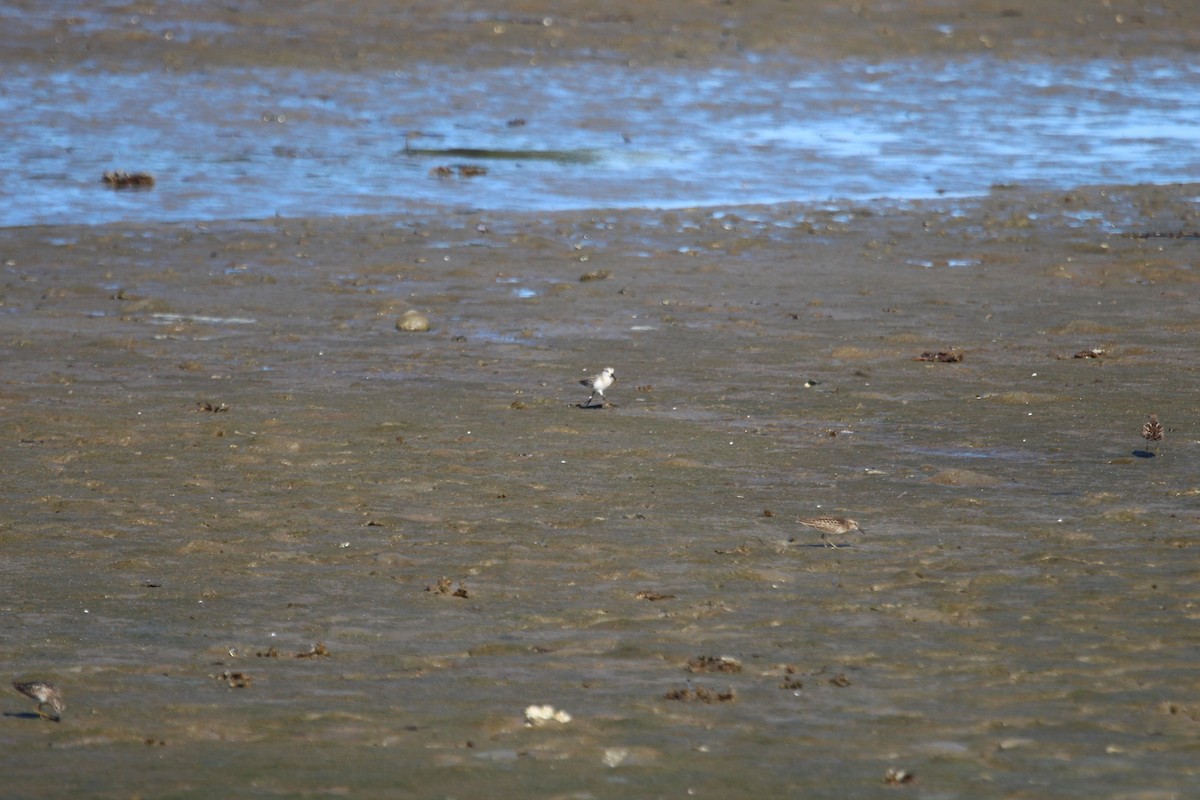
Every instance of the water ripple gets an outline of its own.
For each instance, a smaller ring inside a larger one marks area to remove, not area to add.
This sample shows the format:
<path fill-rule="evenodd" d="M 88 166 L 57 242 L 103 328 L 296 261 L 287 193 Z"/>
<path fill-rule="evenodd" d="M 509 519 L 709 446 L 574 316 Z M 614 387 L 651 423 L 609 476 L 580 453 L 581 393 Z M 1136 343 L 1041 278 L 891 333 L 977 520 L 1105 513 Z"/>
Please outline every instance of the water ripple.
<path fill-rule="evenodd" d="M 1200 94 L 1200 64 L 1144 60 L 1126 62 L 1016 63 L 973 57 L 964 60 L 814 63 L 766 59 L 706 70 L 660 70 L 601 65 L 478 69 L 426 64 L 404 72 L 371 74 L 258 69 L 139 74 L 17 68 L 0 84 L 0 181 L 23 200 L 0 209 L 0 226 L 79 222 L 195 220 L 408 212 L 441 209 L 549 210 L 606 207 L 662 207 L 983 194 L 993 185 L 1021 184 L 1044 188 L 1096 183 L 1163 183 L 1200 180 L 1200 106 L 1187 100 Z M 151 172 L 158 183 L 151 191 L 111 191 L 99 183 L 108 168 Z M 479 176 L 458 172 L 465 158 L 453 150 L 495 151 Z M 547 152 L 588 152 L 579 162 L 535 157 Z M 421 153 L 406 151 L 405 139 L 418 131 Z"/>

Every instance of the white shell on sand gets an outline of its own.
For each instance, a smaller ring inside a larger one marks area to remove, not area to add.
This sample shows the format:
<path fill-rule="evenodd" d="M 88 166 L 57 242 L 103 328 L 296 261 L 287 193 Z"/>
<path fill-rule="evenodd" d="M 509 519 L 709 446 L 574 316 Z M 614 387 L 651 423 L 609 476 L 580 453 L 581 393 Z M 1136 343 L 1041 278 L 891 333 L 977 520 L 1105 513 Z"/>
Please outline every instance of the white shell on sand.
<path fill-rule="evenodd" d="M 559 722 L 564 724 L 570 722 L 572 718 L 569 713 L 561 710 L 557 710 L 551 705 L 530 705 L 524 711 L 526 724 L 532 726 L 541 725 L 551 721 Z"/>
<path fill-rule="evenodd" d="M 431 324 L 429 317 L 421 312 L 414 310 L 407 310 L 396 323 L 396 329 L 401 331 L 416 332 L 422 332 L 430 330 Z"/>

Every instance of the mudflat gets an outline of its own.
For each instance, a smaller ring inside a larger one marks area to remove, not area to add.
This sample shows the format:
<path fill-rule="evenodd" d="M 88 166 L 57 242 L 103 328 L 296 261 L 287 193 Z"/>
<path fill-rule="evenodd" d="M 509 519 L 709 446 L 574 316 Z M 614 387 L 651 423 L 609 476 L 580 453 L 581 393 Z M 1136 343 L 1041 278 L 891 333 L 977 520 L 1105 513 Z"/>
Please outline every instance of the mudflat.
<path fill-rule="evenodd" d="M 0 707 L 0 763 L 14 797 L 66 791 L 95 797 L 344 794 L 362 797 L 713 796 L 873 797 L 896 790 L 931 797 L 1185 797 L 1195 784 L 1196 498 L 1198 185 L 997 186 L 980 198 L 524 213 L 462 210 L 403 215 L 0 228 L 3 418 L 4 672 L 13 680 L 53 680 L 67 703 L 60 723 L 42 720 L 16 691 Z M 932 47 L 931 14 L 1014 58 L 1079 57 L 1082 48 L 1187 47 L 1186 9 L 1024 3 L 898 6 L 750 3 L 562 6 L 547 25 L 531 4 L 375 13 L 370 3 L 342 13 L 187 7 L 190 20 L 237 29 L 188 44 L 186 69 L 208 62 L 299 57 L 305 41 L 355 58 L 585 58 L 614 48 L 625 59 L 729 57 L 739 48 L 793 47 L 820 39 L 823 57 Z M 162 32 L 134 58 L 125 27 L 29 14 L 20 24 L 61 33 L 63 42 L 7 41 L 1 59 L 92 58 L 104 69 L 151 68 Z M 829 548 L 798 517 L 851 516 L 865 529 Z M 617 373 L 606 404 L 583 409 L 583 379 L 610 365 Z M 1139 435 L 1150 412 L 1166 427 L 1160 443 Z M 515 30 L 528 46 L 493 45 Z M 525 711 L 548 703 L 567 716 Z"/>
<path fill-rule="evenodd" d="M 33 3 L 17 4 L 0 34 L 0 63 L 96 64 L 105 69 L 202 69 L 217 66 L 291 66 L 367 69 L 445 61 L 483 66 L 599 60 L 655 65 L 762 54 L 785 54 L 806 58 L 883 58 L 989 53 L 1015 59 L 1074 58 L 1191 57 L 1200 43 L 1200 7 L 1184 2 L 1145 3 L 1126 0 L 1039 2 L 1035 0 L 841 3 L 824 0 L 677 0 L 543 3 L 520 0 L 409 4 L 405 8 L 380 0 L 285 8 L 247 3 L 150 5 L 116 4 L 67 12 Z"/>

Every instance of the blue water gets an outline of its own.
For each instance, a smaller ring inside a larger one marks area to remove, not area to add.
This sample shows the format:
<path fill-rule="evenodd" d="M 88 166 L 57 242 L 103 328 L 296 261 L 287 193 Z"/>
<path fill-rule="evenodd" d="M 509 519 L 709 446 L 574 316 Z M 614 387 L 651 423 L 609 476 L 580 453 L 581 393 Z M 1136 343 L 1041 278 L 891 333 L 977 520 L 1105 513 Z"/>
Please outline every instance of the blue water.
<path fill-rule="evenodd" d="M 394 213 L 443 208 L 545 210 L 602 207 L 661 207 L 982 194 L 998 183 L 1057 188 L 1099 183 L 1164 183 L 1200 181 L 1200 61 L 1017 63 L 973 57 L 964 60 L 816 63 L 770 59 L 705 70 L 630 68 L 605 64 L 487 69 L 427 65 L 396 73 L 224 69 L 186 73 L 120 73 L 19 68 L 0 78 L 0 182 L 8 199 L 0 205 L 0 226 Z M 406 154 L 405 135 L 413 130 L 413 147 L 587 152 L 593 159 L 583 163 Z M 99 182 L 104 170 L 150 171 L 158 184 L 148 191 L 111 191 Z M 477 163 L 489 171 L 477 177 L 434 178 L 433 167 Z"/>

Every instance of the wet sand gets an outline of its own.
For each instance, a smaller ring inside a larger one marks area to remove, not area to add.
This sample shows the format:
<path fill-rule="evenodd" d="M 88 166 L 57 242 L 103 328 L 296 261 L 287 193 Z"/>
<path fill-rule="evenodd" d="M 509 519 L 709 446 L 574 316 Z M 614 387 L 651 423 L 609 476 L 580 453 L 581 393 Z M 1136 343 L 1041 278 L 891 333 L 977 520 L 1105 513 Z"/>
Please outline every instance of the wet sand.
<path fill-rule="evenodd" d="M 1008 189 L 969 203 L 561 214 L 3 230 L 6 454 L 6 674 L 56 679 L 68 695 L 62 724 L 31 720 L 16 693 L 5 703 L 4 748 L 8 778 L 27 797 L 47 780 L 88 795 L 205 794 L 230 785 L 261 792 L 511 796 L 582 791 L 618 796 L 800 792 L 819 797 L 872 796 L 892 766 L 917 774 L 921 793 L 974 796 L 1177 796 L 1195 781 L 1195 528 L 1194 238 L 1121 236 L 1195 230 L 1195 186 L 1095 188 L 1043 195 Z M 833 550 L 793 519 L 824 511 L 854 515 L 869 533 Z M 618 370 L 609 408 L 585 410 L 576 380 L 609 363 Z M 522 710 L 549 702 L 575 716 L 559 729 L 526 729 Z M 736 698 L 712 705 L 664 699 L 689 680 Z M 1144 458 L 1138 428 L 1152 410 L 1169 428 L 1156 456 Z M 688 675 L 689 658 L 736 657 L 742 672 Z M 400 332 L 394 324 L 411 307 L 429 315 L 433 331 Z M 962 350 L 958 364 L 915 361 L 924 351 Z M 297 658 L 319 641 L 330 655 Z"/>
<path fill-rule="evenodd" d="M 1196 194 L 1198 185 L 1082 187 L 1052 193 L 1005 186 L 975 200 L 564 213 L 488 213 L 1 229 L 4 474 L 3 671 L 13 679 L 53 679 L 66 694 L 63 722 L 43 722 L 15 691 L 0 706 L 0 760 L 11 795 L 172 796 L 347 794 L 359 797 L 701 796 L 1186 798 L 1196 782 L 1196 495 Z M 824 512 L 853 515 L 868 532 L 833 550 L 793 520 Z M 618 372 L 609 407 L 583 410 L 581 379 L 610 364 Z M 571 722 L 526 727 L 523 709 L 544 702 L 571 713 Z M 1064 34 L 1061 20 L 1023 15 L 985 17 Z M 395 324 L 410 308 L 429 315 L 432 331 L 400 332 Z M 1168 429 L 1155 449 L 1138 432 L 1151 411 Z M 321 25 L 296 19 L 287 30 L 308 38 Z M 718 671 L 704 656 L 735 659 L 740 671 Z M 910 772 L 916 781 L 889 787 L 888 769 Z M 963 355 L 957 363 L 917 360 L 938 351 Z M 445 43 L 467 23 L 448 21 Z"/>
<path fill-rule="evenodd" d="M 443 61 L 484 66 L 600 60 L 652 66 L 775 53 L 807 58 L 884 58 L 988 53 L 1015 59 L 1071 58 L 1192 57 L 1200 44 L 1200 7 L 1186 2 L 1143 3 L 1130 0 L 1069 0 L 1047 4 L 1035 0 L 835 3 L 824 0 L 719 0 L 699 4 L 690 0 L 612 0 L 600 6 L 589 0 L 569 0 L 552 5 L 526 0 L 464 2 L 448 8 L 432 3 L 401 8 L 382 0 L 367 0 L 351 5 L 280 9 L 252 4 L 113 5 L 63 14 L 26 1 L 29 11 L 9 17 L 0 35 L 0 63 L 53 61 L 57 65 L 99 64 L 106 69 L 196 69 L 232 65 L 377 69 Z"/>

